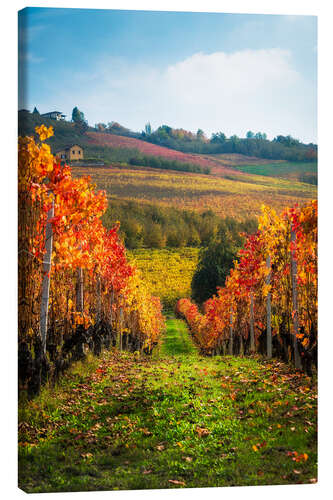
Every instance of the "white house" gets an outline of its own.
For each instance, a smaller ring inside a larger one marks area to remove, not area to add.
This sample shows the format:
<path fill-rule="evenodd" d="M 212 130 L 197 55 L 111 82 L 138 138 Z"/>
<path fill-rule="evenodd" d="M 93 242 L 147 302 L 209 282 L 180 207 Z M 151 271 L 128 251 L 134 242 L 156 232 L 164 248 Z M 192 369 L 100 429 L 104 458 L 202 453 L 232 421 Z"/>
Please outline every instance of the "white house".
<path fill-rule="evenodd" d="M 43 117 L 56 120 L 64 120 L 66 115 L 65 116 L 62 112 L 56 111 L 51 111 L 53 112 L 48 112 L 40 115 Z"/>

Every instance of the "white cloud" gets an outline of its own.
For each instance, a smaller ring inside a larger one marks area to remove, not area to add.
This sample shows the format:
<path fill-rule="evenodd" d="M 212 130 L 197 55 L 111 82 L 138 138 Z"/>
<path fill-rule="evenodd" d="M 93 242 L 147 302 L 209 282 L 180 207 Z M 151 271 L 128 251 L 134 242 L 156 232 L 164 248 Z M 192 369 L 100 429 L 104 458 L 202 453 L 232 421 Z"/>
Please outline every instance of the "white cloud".
<path fill-rule="evenodd" d="M 315 107 L 315 91 L 300 74 L 293 68 L 289 52 L 277 48 L 264 50 L 245 50 L 229 54 L 222 52 L 208 54 L 198 53 L 180 62 L 161 69 L 138 64 L 129 66 L 122 60 L 106 57 L 87 73 L 71 77 L 71 83 L 65 84 L 61 95 L 55 90 L 54 99 L 60 99 L 59 105 L 64 106 L 68 113 L 74 105 L 78 105 L 84 112 L 90 123 L 115 120 L 134 130 L 141 130 L 149 119 L 154 128 L 162 123 L 195 131 L 201 127 L 209 136 L 212 132 L 220 130 L 229 135 L 236 133 L 242 137 L 248 129 L 266 132 L 270 138 L 280 133 L 292 135 L 306 141 L 316 141 Z"/>

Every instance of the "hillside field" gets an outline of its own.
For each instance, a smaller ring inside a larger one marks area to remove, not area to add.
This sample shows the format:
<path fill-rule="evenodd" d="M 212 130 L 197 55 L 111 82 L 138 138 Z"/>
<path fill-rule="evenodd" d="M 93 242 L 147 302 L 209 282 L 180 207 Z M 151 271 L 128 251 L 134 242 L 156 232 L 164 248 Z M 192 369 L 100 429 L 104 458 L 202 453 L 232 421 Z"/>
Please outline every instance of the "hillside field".
<path fill-rule="evenodd" d="M 317 162 L 275 162 L 273 163 L 265 163 L 239 164 L 235 165 L 236 169 L 247 174 L 253 174 L 271 177 L 277 177 L 285 179 L 317 184 Z"/>
<path fill-rule="evenodd" d="M 162 157 L 171 160 L 175 160 L 186 163 L 191 163 L 196 164 L 202 167 L 208 167 L 216 174 L 232 173 L 227 166 L 220 165 L 220 163 L 213 158 L 206 156 L 196 154 L 186 153 L 150 143 L 145 141 L 129 137 L 114 135 L 108 133 L 94 132 L 87 132 L 87 144 L 92 145 L 113 148 L 124 148 L 137 150 L 146 155 Z"/>
<path fill-rule="evenodd" d="M 186 297 L 191 295 L 191 282 L 194 271 L 197 265 L 199 250 L 198 248 L 181 248 L 179 249 L 138 249 L 127 252 L 130 262 L 135 264 L 137 268 L 141 271 L 142 277 L 152 295 L 160 297 L 165 309 L 173 309 L 176 303 L 179 298 Z"/>
<path fill-rule="evenodd" d="M 224 179 L 209 175 L 174 172 L 141 168 L 142 169 L 120 168 L 111 166 L 95 168 L 73 166 L 73 172 L 75 176 L 89 175 L 96 184 L 98 189 L 105 190 L 109 198 L 118 198 L 138 201 L 142 203 L 152 203 L 164 206 L 173 206 L 181 209 L 203 211 L 211 209 L 217 214 L 223 217 L 230 216 L 242 220 L 248 217 L 254 217 L 259 215 L 262 204 L 267 204 L 279 211 L 288 206 L 293 205 L 297 202 L 301 204 L 310 199 L 316 198 L 317 194 L 316 187 L 309 184 L 288 180 L 251 174 L 240 174 L 234 168 Z"/>

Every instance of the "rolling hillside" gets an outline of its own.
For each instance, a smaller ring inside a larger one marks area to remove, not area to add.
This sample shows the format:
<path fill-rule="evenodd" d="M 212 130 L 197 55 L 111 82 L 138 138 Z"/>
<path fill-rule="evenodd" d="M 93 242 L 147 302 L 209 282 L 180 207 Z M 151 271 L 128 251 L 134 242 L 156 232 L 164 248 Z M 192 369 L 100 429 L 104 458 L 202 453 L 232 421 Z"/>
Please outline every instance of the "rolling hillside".
<path fill-rule="evenodd" d="M 212 173 L 216 175 L 220 175 L 233 173 L 227 164 L 223 165 L 217 160 L 210 158 L 206 155 L 201 155 L 185 153 L 161 146 L 156 145 L 139 139 L 99 132 L 92 132 L 90 131 L 86 133 L 87 139 L 87 143 L 96 146 L 115 148 L 124 148 L 137 150 L 145 155 L 163 157 L 167 159 L 176 160 L 185 163 L 189 163 L 196 164 L 202 167 L 209 167 Z"/>
<path fill-rule="evenodd" d="M 316 184 L 317 162 L 288 162 L 283 160 L 265 159 L 238 153 L 208 154 L 185 153 L 178 150 L 149 142 L 140 138 L 140 134 L 128 133 L 137 136 L 137 138 L 114 133 L 97 131 L 93 128 L 87 126 L 83 128 L 69 121 L 58 121 L 45 118 L 38 114 L 33 114 L 27 111 L 19 111 L 18 128 L 19 135 L 35 135 L 35 127 L 43 124 L 54 127 L 54 136 L 47 140 L 54 154 L 69 144 L 80 144 L 84 149 L 84 155 L 87 163 L 98 163 L 103 162 L 107 165 L 128 166 L 132 169 L 136 166 L 171 169 L 205 173 L 221 177 L 235 178 L 239 179 L 243 176 L 243 172 Z"/>
<path fill-rule="evenodd" d="M 239 175 L 237 171 L 230 169 L 232 173 L 228 178 L 219 178 L 214 176 L 161 170 L 119 168 L 110 166 L 97 168 L 81 167 L 73 167 L 74 176 L 90 175 L 98 188 L 106 190 L 108 197 L 114 199 L 124 199 L 175 207 L 185 210 L 193 210 L 201 212 L 209 209 L 223 217 L 230 216 L 241 220 L 259 215 L 261 205 L 266 204 L 280 210 L 297 202 L 301 204 L 310 199 L 316 198 L 316 187 L 309 184 L 269 177 L 245 174 Z"/>
<path fill-rule="evenodd" d="M 316 177 L 316 162 L 289 162 L 259 158 L 232 153 L 224 154 L 201 154 L 187 153 L 154 144 L 137 138 L 97 131 L 90 127 L 83 131 L 72 122 L 50 120 L 27 112 L 19 112 L 19 135 L 33 135 L 36 125 L 43 123 L 54 128 L 54 136 L 47 140 L 53 153 L 69 144 L 77 143 L 83 147 L 85 160 L 83 166 L 74 166 L 74 174 L 79 176 L 89 174 L 100 189 L 105 189 L 109 198 L 132 200 L 164 206 L 173 206 L 180 209 L 199 211 L 212 210 L 222 217 L 233 216 L 240 220 L 259 215 L 261 204 L 268 204 L 279 210 L 296 202 L 302 203 L 311 198 L 316 198 Z M 89 158 L 91 162 L 97 159 L 104 162 L 105 166 L 96 168 L 89 166 Z"/>

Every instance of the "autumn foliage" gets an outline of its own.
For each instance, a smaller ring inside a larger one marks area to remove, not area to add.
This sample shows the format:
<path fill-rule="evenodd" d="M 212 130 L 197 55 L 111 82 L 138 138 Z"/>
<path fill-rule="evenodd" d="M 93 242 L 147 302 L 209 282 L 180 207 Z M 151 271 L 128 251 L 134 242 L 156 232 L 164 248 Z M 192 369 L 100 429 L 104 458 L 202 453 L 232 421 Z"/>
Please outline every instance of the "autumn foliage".
<path fill-rule="evenodd" d="M 288 208 L 280 216 L 274 210 L 264 206 L 259 221 L 259 229 L 257 233 L 248 237 L 244 246 L 239 252 L 238 256 L 223 288 L 218 288 L 216 295 L 205 302 L 203 314 L 189 299 L 178 300 L 177 313 L 186 319 L 197 343 L 203 352 L 211 354 L 224 352 L 245 354 L 252 351 L 266 354 L 268 318 L 267 307 L 268 298 L 271 303 L 271 313 L 270 318 L 273 350 L 273 354 L 288 360 L 295 359 L 295 348 L 300 356 L 302 367 L 311 372 L 312 365 L 316 365 L 317 341 L 317 201 L 312 201 L 306 205 Z M 297 268 L 294 288 L 292 281 L 292 260 Z"/>
<path fill-rule="evenodd" d="M 18 201 L 19 205 L 19 226 L 18 230 L 19 250 L 19 281 L 18 285 L 19 301 L 19 346 L 21 382 L 35 385 L 34 378 L 40 378 L 40 374 L 60 371 L 73 359 L 83 356 L 85 347 L 91 347 L 98 355 L 103 345 L 117 344 L 121 347 L 150 352 L 157 342 L 163 326 L 163 319 L 159 298 L 150 296 L 136 269 L 128 263 L 124 247 L 118 236 L 118 225 L 107 231 L 100 220 L 108 205 L 104 191 L 97 192 L 89 177 L 73 178 L 70 167 L 57 162 L 50 152 L 50 147 L 42 142 L 53 134 L 52 127 L 48 129 L 43 125 L 35 129 L 41 139 L 37 144 L 32 137 L 19 137 Z M 47 224 L 52 224 L 53 244 L 51 259 L 52 264 L 49 277 L 48 324 L 45 358 L 41 352 L 40 324 L 41 290 L 43 279 L 43 262 L 45 258 L 45 237 Z M 55 209 L 52 218 L 48 219 L 51 206 Z"/>

